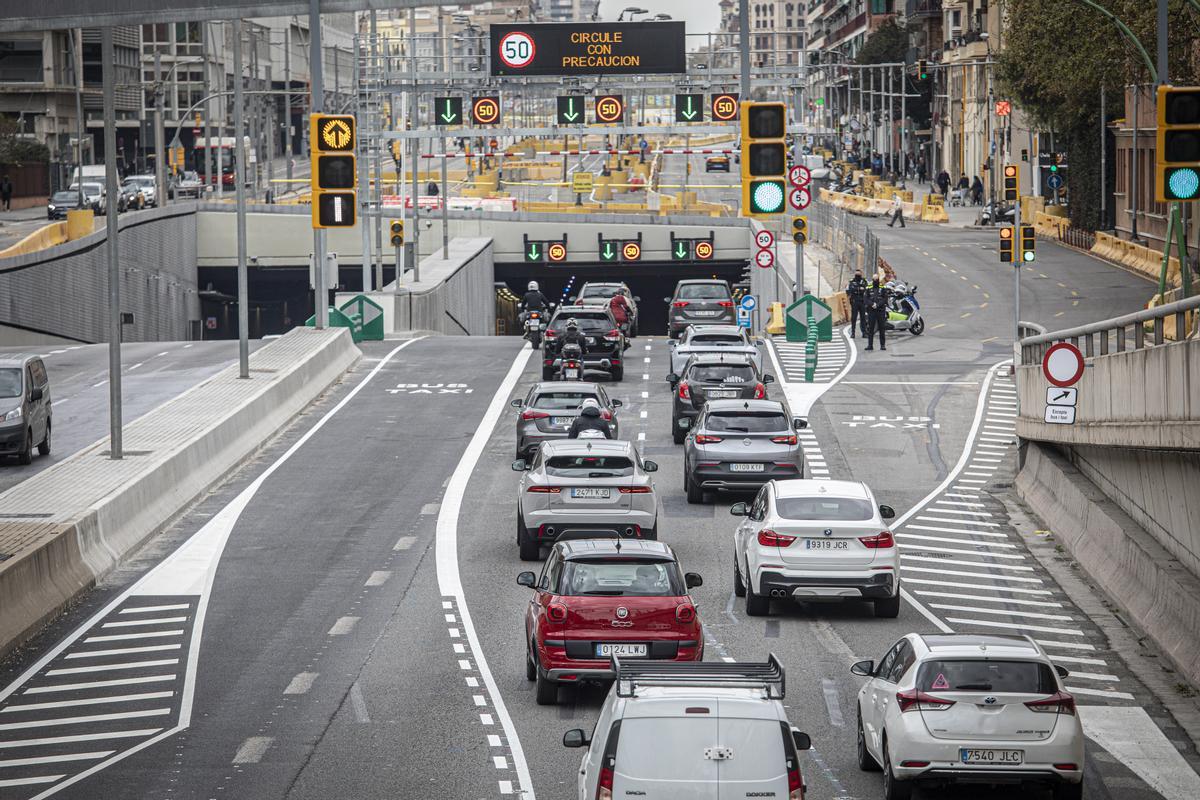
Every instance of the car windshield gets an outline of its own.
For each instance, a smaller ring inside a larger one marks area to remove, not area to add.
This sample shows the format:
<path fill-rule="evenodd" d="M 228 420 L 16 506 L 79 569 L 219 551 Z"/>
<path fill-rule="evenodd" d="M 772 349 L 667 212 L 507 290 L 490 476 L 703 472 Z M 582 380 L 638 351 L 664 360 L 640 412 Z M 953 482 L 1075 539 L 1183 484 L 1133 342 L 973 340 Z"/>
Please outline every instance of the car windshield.
<path fill-rule="evenodd" d="M 0 398 L 6 398 L 19 397 L 22 392 L 22 380 L 20 368 L 0 368 Z"/>
<path fill-rule="evenodd" d="M 581 298 L 593 297 L 610 298 L 619 293 L 620 293 L 620 287 L 612 286 L 589 286 L 584 288 L 580 295 Z"/>
<path fill-rule="evenodd" d="M 769 412 L 763 413 L 737 412 L 729 413 L 710 413 L 707 418 L 706 429 L 713 432 L 758 433 L 790 430 L 787 417 L 780 413 Z"/>
<path fill-rule="evenodd" d="M 723 285 L 717 284 L 685 284 L 678 286 L 676 294 L 677 299 L 692 300 L 715 299 L 729 299 L 729 293 Z"/>
<path fill-rule="evenodd" d="M 55 192 L 51 200 L 52 203 L 61 203 L 74 202 L 77 198 L 77 191 L 58 191 L 60 192 Z"/>
<path fill-rule="evenodd" d="M 572 596 L 657 596 L 661 597 L 682 596 L 685 592 L 676 564 L 670 562 L 620 558 L 622 559 L 607 559 L 570 560 L 565 563 L 558 594 Z"/>
<path fill-rule="evenodd" d="M 735 334 L 698 334 L 690 337 L 689 344 L 694 345 L 719 345 L 734 346 L 744 344 L 744 340 L 739 336 Z"/>
<path fill-rule="evenodd" d="M 718 364 L 708 365 L 702 364 L 692 366 L 688 376 L 688 380 L 705 383 L 747 383 L 756 380 L 752 366 L 739 364 Z"/>
<path fill-rule="evenodd" d="M 974 691 L 999 693 L 1006 692 L 1025 694 L 1051 694 L 1057 691 L 1056 682 L 1049 666 L 1043 663 L 1034 661 L 1010 661 L 975 659 L 940 659 L 923 662 L 917 677 L 917 688 L 923 691 L 932 692 Z"/>
<path fill-rule="evenodd" d="M 776 499 L 776 509 L 779 516 L 785 519 L 803 521 L 829 520 L 834 521 L 870 521 L 874 516 L 871 504 L 863 498 L 819 497 L 781 497 Z"/>
<path fill-rule="evenodd" d="M 578 410 L 584 399 L 590 398 L 597 399 L 595 393 L 583 391 L 560 391 L 545 392 L 541 393 L 532 401 L 531 406 L 541 409 L 554 410 Z"/>
<path fill-rule="evenodd" d="M 626 456 L 582 455 L 576 456 L 556 455 L 547 459 L 545 469 L 547 475 L 559 477 L 610 477 L 633 476 L 634 466 L 630 458 Z"/>
<path fill-rule="evenodd" d="M 562 315 L 555 319 L 550 326 L 551 330 L 560 331 L 565 330 L 568 319 L 572 318 L 576 319 L 581 330 L 588 333 L 606 332 L 612 328 L 613 324 L 607 315 L 595 314 L 576 314 L 572 316 Z"/>

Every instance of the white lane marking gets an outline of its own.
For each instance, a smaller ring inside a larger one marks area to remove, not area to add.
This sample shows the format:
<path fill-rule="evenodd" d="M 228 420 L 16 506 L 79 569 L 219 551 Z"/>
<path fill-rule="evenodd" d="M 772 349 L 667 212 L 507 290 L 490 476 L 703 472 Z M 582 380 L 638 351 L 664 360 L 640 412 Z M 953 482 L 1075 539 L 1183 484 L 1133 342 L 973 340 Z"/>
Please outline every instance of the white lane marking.
<path fill-rule="evenodd" d="M 937 506 L 957 506 L 981 508 L 987 507 L 985 503 L 957 501 L 939 500 L 934 504 Z M 945 509 L 939 509 L 939 513 L 961 513 Z"/>
<path fill-rule="evenodd" d="M 937 592 L 917 589 L 913 593 L 927 597 L 968 600 L 974 602 L 997 603 L 1035 607 L 1054 608 L 1062 608 L 1062 604 L 1050 601 L 1042 601 L 1026 600 L 950 592 Z"/>
<path fill-rule="evenodd" d="M 650 378 L 649 374 L 647 373 L 643 373 L 642 378 L 642 380 L 649 380 Z"/>
<path fill-rule="evenodd" d="M 1095 646 L 1084 643 L 1039 639 L 1035 637 L 1034 641 L 1046 647 L 1072 649 L 1088 651 L 1096 651 Z"/>
<path fill-rule="evenodd" d="M 0 731 L 44 727 L 51 727 L 128 719 L 167 715 L 171 713 L 171 709 L 153 709 L 130 712 L 35 720 L 18 723 L 10 723 L 0 724 Z"/>
<path fill-rule="evenodd" d="M 1114 675 L 1085 672 L 1071 670 L 1069 677 L 1073 679 L 1079 679 L 1094 680 L 1100 682 L 1114 683 L 1119 681 L 1118 677 Z"/>
<path fill-rule="evenodd" d="M 846 385 L 930 385 L 943 386 L 952 385 L 973 386 L 978 385 L 979 381 L 919 381 L 896 380 L 892 381 L 845 381 Z"/>
<path fill-rule="evenodd" d="M 643 359 L 644 363 L 651 363 L 651 359 L 650 357 L 646 357 Z"/>
<path fill-rule="evenodd" d="M 119 614 L 127 614 L 146 613 L 166 611 L 185 610 L 190 608 L 190 604 L 174 604 L 172 605 L 144 606 L 127 608 L 120 611 Z"/>
<path fill-rule="evenodd" d="M 259 763 L 275 739 L 271 737 L 249 737 L 241 746 L 233 758 L 232 764 L 240 764 Z"/>
<path fill-rule="evenodd" d="M 30 688 L 23 691 L 21 696 L 52 693 L 67 691 L 85 690 L 171 681 L 178 677 L 174 673 L 148 676 L 68 684 L 60 684 Z"/>
<path fill-rule="evenodd" d="M 1062 655 L 1056 654 L 1051 656 L 1052 660 L 1057 662 L 1074 663 L 1080 663 L 1107 666 L 1106 662 L 1101 659 L 1079 656 Z"/>
<path fill-rule="evenodd" d="M 76 675 L 114 670 L 135 669 L 150 667 L 175 665 L 179 663 L 179 659 L 167 659 L 119 664 L 106 664 L 84 667 L 49 670 L 46 674 L 51 676 Z"/>
<path fill-rule="evenodd" d="M 971 544 L 978 548 L 986 548 L 990 549 L 994 548 L 1014 550 L 1017 549 L 1017 545 L 1000 542 L 965 540 L 960 538 L 940 537 L 906 533 L 896 533 L 896 538 L 904 540 L 915 540 L 928 541 L 961 545 L 966 544 Z"/>
<path fill-rule="evenodd" d="M 496 714 L 500 720 L 518 778 L 518 784 L 525 800 L 535 800 L 535 793 L 529 768 L 514 724 L 490 669 L 470 613 L 462 583 L 458 555 L 458 528 L 460 512 L 471 475 L 490 439 L 508 403 L 508 398 L 521 376 L 532 353 L 531 349 L 523 349 L 518 352 L 508 373 L 502 381 L 447 484 L 437 520 L 435 540 L 435 557 L 439 591 L 442 597 L 453 597 L 461 617 L 461 624 L 476 660 L 476 667 L 490 697 Z M 483 695 L 475 695 L 476 705 L 484 706 Z M 493 724 L 491 715 L 487 715 L 485 725 Z"/>
<path fill-rule="evenodd" d="M 361 724 L 366 724 L 371 722 L 364 697 L 362 692 L 360 683 L 357 680 L 352 686 L 349 693 L 349 697 L 356 721 Z"/>
<path fill-rule="evenodd" d="M 641 397 L 646 400 L 649 396 L 649 392 L 647 391 L 641 391 Z"/>
<path fill-rule="evenodd" d="M 926 556 L 903 554 L 901 556 L 903 560 L 949 564 L 987 569 L 1007 570 L 1017 572 L 1033 572 L 1035 568 L 1026 566 L 990 563 L 985 561 L 970 561 L 963 559 L 942 558 L 934 556 Z M 987 578 L 994 577 L 986 573 L 976 573 L 978 577 Z M 1039 579 L 1024 579 L 1039 583 L 1044 582 Z M 1005 580 L 1013 580 L 1013 578 L 1004 577 Z"/>
<path fill-rule="evenodd" d="M 64 660 L 138 653 L 158 652 L 181 649 L 182 644 L 170 644 L 115 649 L 82 651 L 69 654 L 65 656 Z"/>
<path fill-rule="evenodd" d="M 637 436 L 637 441 L 642 442 L 646 440 L 646 435 L 644 431 L 643 432 L 639 432 Z"/>
<path fill-rule="evenodd" d="M 392 571 L 373 571 L 369 578 L 367 580 L 364 585 L 368 587 L 374 587 L 381 586 L 387 582 L 392 575 Z"/>
<path fill-rule="evenodd" d="M 1103 747 L 1119 762 L 1135 773 L 1166 800 L 1193 800 L 1200 796 L 1200 778 L 1152 720 L 1143 708 L 1127 706 L 1102 706 L 1080 705 L 1078 711 L 1085 734 Z"/>
<path fill-rule="evenodd" d="M 398 539 L 393 548 L 394 551 L 401 551 L 410 549 L 416 541 L 416 536 L 403 536 Z"/>
<path fill-rule="evenodd" d="M 493 763 L 495 768 L 500 769 L 509 769 L 507 758 L 502 755 L 498 756 L 493 756 Z"/>
<path fill-rule="evenodd" d="M 109 739 L 132 738 L 138 738 L 158 733 L 160 729 L 139 729 L 135 730 L 109 731 L 85 734 L 18 740 L 11 740 L 0 742 L 0 749 L 33 747 L 62 744 L 83 743 Z"/>
<path fill-rule="evenodd" d="M 496 747 L 502 747 L 503 745 L 502 741 L 500 736 L 493 734 L 489 734 L 487 737 L 489 746 Z"/>
<path fill-rule="evenodd" d="M 56 775 L 38 776 L 26 778 L 0 780 L 0 788 L 50 784 L 56 782 L 66 776 L 61 775 Z"/>
<path fill-rule="evenodd" d="M 344 616 L 339 618 L 329 630 L 327 635 L 344 635 L 349 633 L 353 630 L 360 618 L 353 616 Z"/>
<path fill-rule="evenodd" d="M 452 645 L 453 649 L 456 654 L 465 654 L 466 652 L 465 645 L 461 643 L 453 643 Z"/>
<path fill-rule="evenodd" d="M 1070 615 L 1050 614 L 1035 612 L 1014 611 L 1006 609 L 993 609 L 971 606 L 931 603 L 929 607 L 943 610 L 985 614 L 1006 615 L 1025 618 L 1058 621 L 1074 621 Z"/>
<path fill-rule="evenodd" d="M 490 726 L 494 725 L 494 720 L 492 714 L 482 713 L 480 715 L 481 724 L 485 726 Z"/>
<path fill-rule="evenodd" d="M 115 628 L 141 626 L 159 624 L 170 624 L 185 623 L 188 617 L 172 617 L 170 618 L 144 619 L 106 623 L 101 627 L 106 628 Z"/>
<path fill-rule="evenodd" d="M 1113 690 L 1104 690 L 1071 686 L 1064 686 L 1068 692 L 1079 695 L 1105 697 L 1114 699 L 1135 700 L 1134 695 L 1124 692 Z"/>
<path fill-rule="evenodd" d="M 481 707 L 486 706 L 486 699 L 483 695 L 477 694 L 473 696 L 473 702 L 477 707 Z"/>
<path fill-rule="evenodd" d="M 132 365 L 127 368 L 127 372 L 131 372 L 141 367 L 144 362 L 139 362 Z"/>
<path fill-rule="evenodd" d="M 185 344 L 184 346 L 183 344 L 183 349 L 188 349 L 194 346 L 193 344 Z"/>
<path fill-rule="evenodd" d="M 947 617 L 947 622 L 984 627 L 991 627 L 1009 630 L 1034 631 L 1042 633 L 1050 633 L 1058 635 L 1087 636 L 1082 630 L 1033 625 L 1022 623 L 1009 623 L 987 620 Z"/>
<path fill-rule="evenodd" d="M 479 683 L 477 678 L 473 676 L 466 676 L 465 681 L 466 685 L 471 688 L 479 688 Z"/>
<path fill-rule="evenodd" d="M 639 414 L 640 418 L 644 419 L 648 417 L 648 413 L 645 409 L 639 412 Z"/>
<path fill-rule="evenodd" d="M 459 669 L 466 671 L 471 671 L 472 667 L 469 659 L 462 659 L 458 660 Z"/>
<path fill-rule="evenodd" d="M 157 353 L 155 357 L 160 357 L 168 355 L 169 351 L 165 351 Z"/>
<path fill-rule="evenodd" d="M 0 769 L 27 766 L 32 766 L 62 762 L 92 760 L 109 757 L 114 751 L 104 751 L 63 754 L 52 756 L 0 760 Z"/>
<path fill-rule="evenodd" d="M 147 700 L 159 700 L 171 697 L 176 693 L 172 691 L 161 691 L 124 695 L 120 695 L 73 699 L 74 700 L 23 704 L 11 704 L 0 710 L 0 713 L 13 713 L 60 708 L 69 708 L 77 706 L 114 704 L 128 702 L 139 702 Z"/>
<path fill-rule="evenodd" d="M 941 518 L 923 515 L 919 515 L 915 518 L 924 521 L 949 523 L 961 525 L 976 525 L 989 528 L 997 528 L 1001 526 L 997 523 L 994 523 L 981 520 L 975 520 L 948 518 Z"/>
<path fill-rule="evenodd" d="M 986 585 L 971 583 L 937 580 L 922 578 L 911 578 L 908 582 L 924 585 L 940 586 L 952 588 L 960 588 L 981 590 L 986 590 L 990 592 L 1002 592 L 1006 593 L 1036 596 L 1049 596 L 1053 594 L 1050 590 Z M 1005 600 L 1008 598 L 998 598 L 998 600 Z"/>
<path fill-rule="evenodd" d="M 458 628 L 453 628 L 448 628 L 448 633 L 451 638 L 457 638 L 460 636 L 460 632 Z"/>
<path fill-rule="evenodd" d="M 440 508 L 440 503 L 436 502 L 431 502 L 423 505 L 420 511 L 420 515 L 431 516 L 436 515 Z"/>
<path fill-rule="evenodd" d="M 505 795 L 513 794 L 513 786 L 511 781 L 503 780 L 498 781 L 500 794 Z"/>
<path fill-rule="evenodd" d="M 283 692 L 284 695 L 297 695 L 306 694 L 312 687 L 320 673 L 314 672 L 302 672 L 295 675 Z"/>
<path fill-rule="evenodd" d="M 92 388 L 98 388 L 105 385 L 107 382 L 107 380 L 103 380 L 99 382 L 94 384 L 93 384 Z"/>
<path fill-rule="evenodd" d="M 1009 581 L 1019 583 L 1043 584 L 1040 579 L 1014 576 L 993 575 L 986 573 L 957 570 L 939 569 L 929 567 L 905 566 L 903 572 L 916 572 L 982 579 L 989 581 Z M 940 559 L 926 559 L 933 561 L 943 561 Z M 952 632 L 950 629 L 942 632 Z"/>
<path fill-rule="evenodd" d="M 831 725 L 838 727 L 844 727 L 844 718 L 840 708 L 837 686 L 836 682 L 830 679 L 822 679 L 822 690 L 827 710 Z"/>
<path fill-rule="evenodd" d="M 154 638 L 180 636 L 184 634 L 184 629 L 166 631 L 108 635 L 100 636 L 94 636 L 83 639 L 84 643 L 136 640 Z"/>

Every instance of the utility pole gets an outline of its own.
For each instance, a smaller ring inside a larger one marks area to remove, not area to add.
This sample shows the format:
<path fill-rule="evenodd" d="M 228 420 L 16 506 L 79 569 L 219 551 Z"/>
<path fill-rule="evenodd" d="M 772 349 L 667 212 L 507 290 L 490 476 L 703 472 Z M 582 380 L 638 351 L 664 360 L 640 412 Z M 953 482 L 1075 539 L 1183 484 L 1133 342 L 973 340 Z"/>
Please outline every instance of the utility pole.
<path fill-rule="evenodd" d="M 382 276 L 383 248 L 382 184 L 382 142 L 377 138 L 370 144 L 374 157 L 374 188 L 369 183 L 362 191 L 373 197 L 374 209 L 374 230 L 375 234 L 374 257 L 377 262 L 377 272 Z M 382 114 L 380 53 L 377 25 L 377 13 L 373 8 L 370 18 L 370 65 L 371 90 L 377 93 L 375 99 L 371 106 L 374 110 L 374 116 L 371 122 L 372 130 L 381 130 L 383 120 Z M 382 287 L 382 277 L 379 283 Z"/>
<path fill-rule="evenodd" d="M 76 167 L 79 209 L 86 208 L 86 202 L 84 198 L 82 173 L 81 169 L 83 165 L 83 139 L 84 123 L 82 103 L 82 68 L 81 47 L 76 37 L 82 37 L 82 29 L 71 29 L 68 33 L 71 46 L 70 54 L 75 82 L 76 130 Z"/>
<path fill-rule="evenodd" d="M 121 274 L 118 244 L 119 233 L 115 200 L 118 189 L 116 155 L 115 100 L 115 61 L 112 26 L 107 26 L 101 29 L 102 63 L 102 82 L 104 126 L 104 151 L 106 179 L 106 191 L 110 201 L 106 215 L 106 242 L 109 312 L 109 374 L 110 458 L 117 461 L 123 459 L 122 422 L 121 355 L 122 322 L 120 304 L 120 286 Z M 155 143 L 161 145 L 161 131 Z"/>
<path fill-rule="evenodd" d="M 751 99 L 750 62 L 750 25 L 749 0 L 738 0 L 739 4 L 738 16 L 740 63 L 740 100 L 745 101 Z"/>
<path fill-rule="evenodd" d="M 243 85 L 244 73 L 242 47 L 243 21 L 239 18 L 234 21 L 233 40 L 234 75 L 234 127 L 236 160 L 234 176 L 236 195 L 238 324 L 239 328 L 239 378 L 249 379 L 247 261 L 245 192 L 246 176 L 246 159 Z"/>
<path fill-rule="evenodd" d="M 312 115 L 324 112 L 324 101 L 321 24 L 320 15 L 320 0 L 309 0 L 310 79 L 311 85 L 310 111 Z M 314 228 L 314 285 L 315 329 L 323 329 L 328 323 L 328 300 L 325 285 L 325 268 L 326 258 L 324 229 Z"/>
<path fill-rule="evenodd" d="M 1107 189 L 1106 166 L 1106 92 L 1103 83 L 1100 88 L 1100 140 L 1100 214 L 1101 228 L 1107 228 L 1107 206 L 1106 199 Z"/>
<path fill-rule="evenodd" d="M 420 218 L 418 172 L 418 166 L 420 151 L 420 140 L 414 137 L 411 141 L 410 162 L 412 198 L 412 238 L 413 242 L 412 259 L 413 278 L 414 282 L 419 280 L 420 244 Z M 418 75 L 416 45 L 416 9 L 411 7 L 409 18 L 409 33 L 411 76 L 412 89 L 410 93 L 410 128 L 414 128 L 418 125 L 419 103 L 419 94 L 416 83 Z"/>
<path fill-rule="evenodd" d="M 166 205 L 167 201 L 164 173 L 164 138 L 163 113 L 163 85 L 164 81 L 161 69 L 161 55 L 156 52 L 154 58 L 155 80 L 155 101 L 154 106 L 155 192 L 156 202 L 160 207 Z M 110 200 L 115 196 L 109 195 Z"/>
<path fill-rule="evenodd" d="M 206 199 L 209 183 L 215 179 L 216 183 L 220 186 L 221 176 L 214 172 L 213 163 L 214 154 L 211 116 L 212 100 L 203 103 L 204 127 L 203 171 L 204 175 L 201 199 Z M 208 93 L 209 77 L 209 49 L 211 30 L 211 23 L 204 23 L 202 31 L 202 66 L 204 78 L 205 93 Z M 220 148 L 216 148 L 219 159 Z"/>
<path fill-rule="evenodd" d="M 360 36 L 356 36 L 354 55 L 356 67 L 353 74 L 352 87 L 355 97 L 355 106 L 357 125 L 359 132 L 357 143 L 357 181 L 359 185 L 359 218 L 361 258 L 361 279 L 364 294 L 372 289 L 370 276 L 372 263 L 370 233 L 368 221 L 369 199 L 369 177 L 367 137 L 363 135 L 362 131 L 370 128 L 372 123 L 367 120 L 363 112 L 365 107 L 363 102 L 366 58 L 366 51 Z M 374 22 L 375 12 L 371 11 L 371 15 Z"/>
<path fill-rule="evenodd" d="M 286 169 L 286 176 L 288 180 L 288 191 L 292 189 L 294 153 L 292 139 L 292 129 L 293 123 L 291 85 L 292 76 L 290 59 L 291 31 L 291 24 L 290 19 L 284 32 L 284 60 L 285 102 L 284 126 Z"/>

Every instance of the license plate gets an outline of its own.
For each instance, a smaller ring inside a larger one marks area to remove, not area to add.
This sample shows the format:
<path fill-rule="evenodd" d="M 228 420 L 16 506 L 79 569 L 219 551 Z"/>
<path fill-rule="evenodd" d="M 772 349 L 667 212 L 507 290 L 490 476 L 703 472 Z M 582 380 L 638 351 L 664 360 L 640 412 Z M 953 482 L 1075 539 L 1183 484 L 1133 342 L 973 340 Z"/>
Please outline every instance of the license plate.
<path fill-rule="evenodd" d="M 579 375 L 578 369 L 566 369 L 564 374 L 566 378 L 571 379 L 577 378 Z"/>
<path fill-rule="evenodd" d="M 694 316 L 715 316 L 718 312 L 715 310 L 697 310 L 690 313 Z"/>
<path fill-rule="evenodd" d="M 709 390 L 704 393 L 707 397 L 715 399 L 721 399 L 736 398 L 739 396 L 740 392 L 736 390 Z"/>
<path fill-rule="evenodd" d="M 609 643 L 599 643 L 595 645 L 595 653 L 597 657 L 606 658 L 615 655 L 619 657 L 646 657 L 648 653 L 647 645 L 643 643 L 639 644 Z"/>
<path fill-rule="evenodd" d="M 730 465 L 730 470 L 733 472 L 763 472 L 765 469 L 765 465 L 761 463 L 735 463 Z"/>
<path fill-rule="evenodd" d="M 1021 765 L 1023 761 L 1023 750 L 1003 750 L 960 748 L 960 760 L 965 764 Z"/>
<path fill-rule="evenodd" d="M 588 499 L 609 499 L 611 496 L 611 488 L 602 488 L 584 487 L 582 488 L 576 488 L 572 489 L 571 496 L 575 498 Z"/>
<path fill-rule="evenodd" d="M 595 345 L 596 341 L 597 340 L 593 337 L 586 337 L 585 342 L 586 340 L 586 344 L 590 346 Z"/>
<path fill-rule="evenodd" d="M 551 418 L 551 424 L 557 426 L 568 427 L 573 424 L 575 418 L 570 416 L 557 416 Z"/>
<path fill-rule="evenodd" d="M 805 549 L 810 550 L 848 550 L 849 546 L 849 542 L 845 540 L 823 539 L 805 539 Z"/>

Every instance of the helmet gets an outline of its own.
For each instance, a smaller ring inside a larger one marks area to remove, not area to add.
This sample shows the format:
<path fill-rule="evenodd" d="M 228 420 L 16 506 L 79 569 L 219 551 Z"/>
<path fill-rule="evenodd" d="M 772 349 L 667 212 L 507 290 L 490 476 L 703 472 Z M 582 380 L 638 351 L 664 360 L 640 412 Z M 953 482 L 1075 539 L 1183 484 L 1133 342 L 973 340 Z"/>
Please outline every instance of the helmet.
<path fill-rule="evenodd" d="M 585 409 L 592 408 L 599 409 L 600 407 L 598 401 L 594 398 L 589 397 L 584 399 L 581 404 L 581 408 L 587 410 Z"/>
<path fill-rule="evenodd" d="M 539 291 L 539 286 L 536 281 L 530 281 L 527 287 L 528 291 Z"/>
<path fill-rule="evenodd" d="M 581 411 L 581 416 L 592 417 L 598 417 L 602 415 L 598 406 L 589 406 L 585 405 Z"/>
<path fill-rule="evenodd" d="M 577 321 L 574 317 L 567 319 L 566 328 L 568 330 L 578 330 L 579 326 Z"/>

